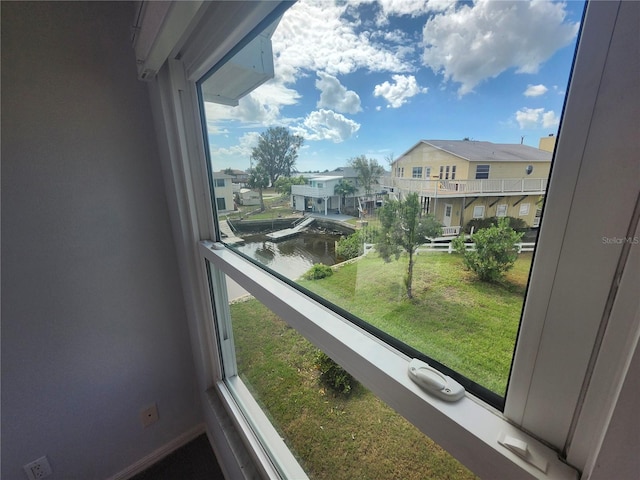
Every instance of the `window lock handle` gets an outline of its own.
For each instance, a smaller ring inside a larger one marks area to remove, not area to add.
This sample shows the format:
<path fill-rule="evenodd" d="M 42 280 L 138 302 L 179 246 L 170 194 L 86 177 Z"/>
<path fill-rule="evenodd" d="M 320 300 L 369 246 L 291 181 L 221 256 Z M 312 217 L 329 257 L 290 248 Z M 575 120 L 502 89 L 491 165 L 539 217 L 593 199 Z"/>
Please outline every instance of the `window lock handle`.
<path fill-rule="evenodd" d="M 432 367 L 428 364 L 418 359 L 412 359 L 409 363 L 408 375 L 411 380 L 427 392 L 443 400 L 450 402 L 456 401 L 463 397 L 465 393 L 464 387 L 450 377 L 443 374 Z"/>

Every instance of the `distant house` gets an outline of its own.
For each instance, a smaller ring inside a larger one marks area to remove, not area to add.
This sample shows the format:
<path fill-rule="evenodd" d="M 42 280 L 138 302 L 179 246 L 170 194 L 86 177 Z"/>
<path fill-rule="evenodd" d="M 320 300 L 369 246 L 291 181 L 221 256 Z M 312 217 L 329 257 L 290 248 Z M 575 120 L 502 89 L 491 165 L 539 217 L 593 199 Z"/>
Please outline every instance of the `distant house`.
<path fill-rule="evenodd" d="M 244 206 L 259 205 L 260 203 L 260 198 L 259 193 L 253 190 L 245 188 L 240 188 L 238 192 L 236 192 L 237 203 Z"/>
<path fill-rule="evenodd" d="M 231 177 L 232 183 L 237 184 L 244 184 L 248 181 L 249 175 L 248 173 L 242 170 L 234 169 L 227 169 L 223 172 Z"/>
<path fill-rule="evenodd" d="M 340 167 L 330 172 L 325 172 L 309 176 L 306 185 L 293 185 L 291 193 L 291 205 L 294 210 L 326 214 L 340 212 L 345 208 L 355 214 L 359 209 L 366 209 L 366 204 L 372 201 L 375 197 L 365 198 L 365 192 L 359 183 L 356 171 L 350 167 Z M 343 205 L 341 196 L 335 193 L 335 188 L 342 179 L 354 185 L 357 189 L 354 194 L 347 196 Z M 374 185 L 374 194 L 381 191 L 380 185 Z"/>
<path fill-rule="evenodd" d="M 390 195 L 397 198 L 407 193 L 414 192 L 418 194 L 424 211 L 433 214 L 446 228 L 447 233 L 454 234 L 471 219 L 478 218 L 511 216 L 523 219 L 530 226 L 539 226 L 539 201 L 546 191 L 552 154 L 554 137 L 544 138 L 544 150 L 519 144 L 496 144 L 489 142 L 461 140 L 422 140 L 392 163 L 391 177 L 387 178 Z"/>
<path fill-rule="evenodd" d="M 214 172 L 213 176 L 214 182 L 214 190 L 217 213 L 223 213 L 234 210 L 234 197 L 232 183 L 232 176 L 221 172 Z"/>

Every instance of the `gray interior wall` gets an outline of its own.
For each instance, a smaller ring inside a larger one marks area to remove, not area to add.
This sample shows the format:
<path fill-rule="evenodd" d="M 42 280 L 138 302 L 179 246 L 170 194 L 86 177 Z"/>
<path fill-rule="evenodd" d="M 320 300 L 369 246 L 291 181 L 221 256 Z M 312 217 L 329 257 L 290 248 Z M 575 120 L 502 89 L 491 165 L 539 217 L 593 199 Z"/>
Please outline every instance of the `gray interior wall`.
<path fill-rule="evenodd" d="M 137 80 L 134 55 L 129 42 L 133 11 L 131 3 L 2 2 L 2 319 L 1 342 L 2 394 L 2 479 L 25 479 L 21 465 L 47 454 L 55 472 L 51 479 L 84 480 L 108 478 L 201 423 L 191 348 L 146 85 Z M 138 411 L 152 402 L 158 402 L 161 421 L 143 430 Z"/>

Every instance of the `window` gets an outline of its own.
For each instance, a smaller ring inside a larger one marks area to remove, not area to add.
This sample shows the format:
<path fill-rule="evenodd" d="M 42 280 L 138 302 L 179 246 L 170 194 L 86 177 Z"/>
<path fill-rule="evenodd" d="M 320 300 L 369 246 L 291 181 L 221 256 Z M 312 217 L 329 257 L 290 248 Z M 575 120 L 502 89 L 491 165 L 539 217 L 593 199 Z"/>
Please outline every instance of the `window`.
<path fill-rule="evenodd" d="M 526 216 L 529 214 L 530 208 L 530 204 L 528 203 L 521 203 L 519 209 L 519 216 Z"/>
<path fill-rule="evenodd" d="M 484 218 L 484 216 L 485 206 L 481 205 L 477 206 L 474 206 L 473 211 L 473 218 Z"/>
<path fill-rule="evenodd" d="M 439 179 L 444 179 L 444 166 L 440 166 L 439 169 Z"/>
<path fill-rule="evenodd" d="M 219 198 L 216 198 L 216 206 L 218 210 L 222 211 L 226 210 L 226 202 L 225 198 L 221 197 L 217 197 Z"/>
<path fill-rule="evenodd" d="M 214 179 L 215 185 L 215 187 L 225 187 L 226 183 L 224 178 L 216 178 Z"/>
<path fill-rule="evenodd" d="M 456 167 L 454 164 L 451 168 L 451 179 L 454 180 L 456 176 Z"/>
<path fill-rule="evenodd" d="M 498 204 L 496 208 L 496 216 L 498 217 L 502 217 L 507 216 L 507 212 L 508 206 L 507 204 Z"/>
<path fill-rule="evenodd" d="M 425 177 L 425 179 L 430 179 L 431 175 L 431 167 L 424 167 Z"/>
<path fill-rule="evenodd" d="M 412 170 L 412 178 L 417 179 L 422 178 L 422 167 L 413 167 Z"/>
<path fill-rule="evenodd" d="M 450 166 L 446 166 L 445 175 L 445 179 L 449 179 L 450 171 Z"/>
<path fill-rule="evenodd" d="M 584 370 L 593 349 L 593 342 L 567 339 L 564 333 L 566 322 L 581 318 L 581 339 L 599 330 L 602 309 L 594 313 L 593 302 L 608 294 L 618 264 L 625 265 L 624 249 L 585 244 L 585 254 L 610 258 L 605 264 L 613 267 L 611 273 L 600 272 L 596 279 L 587 274 L 589 266 L 573 262 L 567 249 L 559 248 L 563 241 L 578 241 L 584 230 L 575 228 L 583 217 L 600 230 L 628 230 L 638 187 L 622 175 L 615 179 L 625 185 L 619 188 L 607 188 L 600 184 L 614 165 L 631 165 L 627 157 L 616 155 L 607 165 L 600 168 L 593 148 L 584 155 L 586 141 L 578 132 L 566 136 L 560 135 L 556 156 L 564 160 L 555 167 L 552 185 L 545 202 L 548 206 L 540 233 L 549 246 L 548 251 L 536 254 L 537 273 L 532 276 L 521 335 L 504 411 L 509 423 L 473 401 L 464 399 L 454 407 L 443 409 L 427 395 L 416 390 L 406 379 L 406 358 L 392 346 L 379 346 L 383 338 L 359 334 L 360 330 L 350 325 L 348 313 L 332 311 L 320 306 L 304 291 L 216 242 L 200 244 L 199 255 L 210 262 L 214 278 L 222 271 L 248 290 L 293 327 L 309 336 L 317 346 L 332 353 L 338 362 L 348 366 L 357 377 L 366 380 L 369 387 L 421 429 L 466 461 L 481 475 L 488 478 L 509 478 L 522 476 L 530 467 L 494 443 L 498 433 L 506 431 L 524 440 L 532 448 L 540 449 L 549 461 L 548 477 L 570 477 L 571 468 L 556 459 L 555 453 L 523 432 L 531 431 L 558 450 L 566 452 L 567 461 L 581 469 L 589 466 L 595 446 L 585 429 L 597 427 L 582 420 L 587 410 L 599 418 L 597 405 L 602 401 L 609 407 L 615 399 L 602 399 L 593 385 L 583 390 Z M 628 13 L 617 15 L 617 8 L 637 8 L 624 4 L 611 6 L 609 2 L 596 2 L 589 7 L 596 10 L 587 15 L 587 27 L 582 39 L 588 46 L 585 56 L 578 56 L 572 92 L 562 125 L 584 124 L 593 120 L 597 128 L 604 120 L 583 115 L 577 105 L 594 102 L 598 95 L 604 95 L 596 81 L 592 91 L 585 79 L 585 69 L 623 68 L 629 57 L 617 62 L 616 52 L 625 49 L 616 44 L 609 49 L 613 26 L 634 17 Z M 225 281 L 212 281 L 213 298 L 216 305 L 216 342 L 208 342 L 206 348 L 232 353 L 231 340 L 223 304 Z M 166 75 L 178 75 L 187 92 L 195 92 L 185 73 L 205 69 L 191 65 L 188 49 L 179 61 L 180 68 L 164 69 L 158 89 L 166 87 Z M 609 79 L 615 84 L 603 83 L 607 88 L 637 96 L 637 87 L 624 74 Z M 215 222 L 200 214 L 197 239 L 210 237 L 219 241 L 214 228 Z M 594 198 L 616 202 L 618 210 L 614 219 L 600 208 L 597 215 L 593 213 Z M 189 111 L 197 108 L 189 103 L 196 95 L 180 95 L 169 89 L 168 99 Z M 198 116 L 189 114 L 180 120 L 187 126 L 173 137 L 188 136 L 200 128 L 192 119 Z M 583 277 L 595 282 L 587 301 L 579 300 L 570 292 L 581 291 Z M 570 204 L 562 202 L 563 190 L 577 184 L 576 194 L 590 196 Z M 222 396 L 236 380 L 224 366 L 225 375 L 213 376 L 225 380 L 215 384 Z M 606 121 L 629 133 L 630 121 L 618 121 L 607 114 Z M 202 164 L 192 163 L 193 170 L 210 168 L 202 157 L 209 150 L 201 147 L 198 151 Z M 559 363 L 569 372 L 559 380 L 548 369 L 556 370 Z M 193 275 L 194 289 L 185 288 L 186 295 L 196 295 L 199 290 L 198 275 Z M 582 413 L 572 410 L 578 400 L 585 400 Z M 592 179 L 590 169 L 580 169 L 581 162 L 586 162 L 596 170 Z M 548 408 L 548 397 L 558 398 L 552 412 Z M 599 382 L 597 368 L 590 382 Z M 203 322 L 203 332 L 210 331 L 209 323 Z M 553 314 L 570 309 L 569 316 Z M 192 198 L 206 198 L 206 190 Z M 608 28 L 602 18 L 613 18 Z M 608 337 L 601 344 L 607 353 Z M 192 181 L 197 194 L 198 181 L 197 177 Z M 569 441 L 570 431 L 580 432 Z M 178 115 L 182 115 L 180 108 L 171 108 Z M 192 73 L 192 82 L 201 77 Z M 204 201 L 198 208 L 208 208 Z M 248 429 L 242 435 L 252 435 Z"/>
<path fill-rule="evenodd" d="M 476 168 L 476 173 L 475 178 L 478 179 L 488 179 L 489 177 L 490 165 L 477 165 Z"/>

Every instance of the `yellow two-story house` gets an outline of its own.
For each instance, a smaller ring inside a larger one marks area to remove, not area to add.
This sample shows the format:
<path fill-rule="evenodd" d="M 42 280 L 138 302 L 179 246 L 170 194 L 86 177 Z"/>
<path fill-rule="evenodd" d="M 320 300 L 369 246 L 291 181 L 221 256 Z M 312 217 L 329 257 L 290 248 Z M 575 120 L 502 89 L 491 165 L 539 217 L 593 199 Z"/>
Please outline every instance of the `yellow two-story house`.
<path fill-rule="evenodd" d="M 445 236 L 459 233 L 461 227 L 474 218 L 503 217 L 509 216 L 523 219 L 529 227 L 537 227 L 539 220 L 539 204 L 546 191 L 552 155 L 554 137 L 544 138 L 539 148 L 518 144 L 496 144 L 489 142 L 465 140 L 423 140 L 419 142 L 392 163 L 391 175 L 386 186 L 391 196 L 397 198 L 412 192 L 418 193 L 424 211 L 434 215 L 444 226 Z"/>

